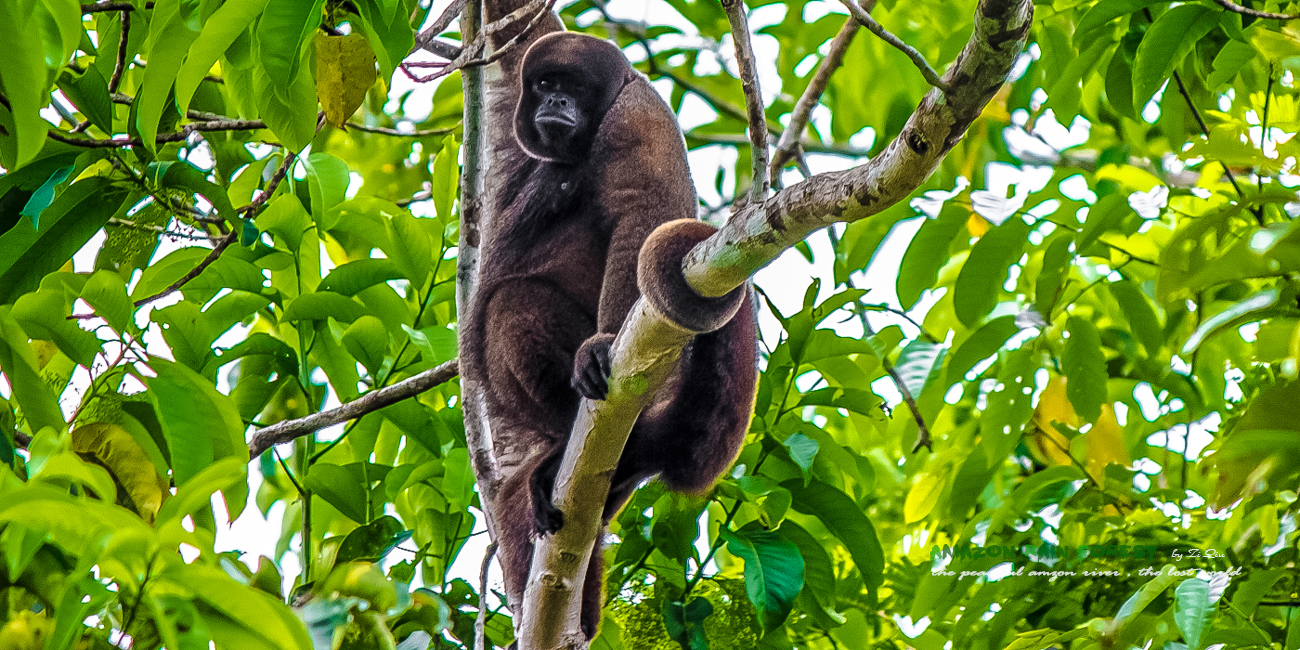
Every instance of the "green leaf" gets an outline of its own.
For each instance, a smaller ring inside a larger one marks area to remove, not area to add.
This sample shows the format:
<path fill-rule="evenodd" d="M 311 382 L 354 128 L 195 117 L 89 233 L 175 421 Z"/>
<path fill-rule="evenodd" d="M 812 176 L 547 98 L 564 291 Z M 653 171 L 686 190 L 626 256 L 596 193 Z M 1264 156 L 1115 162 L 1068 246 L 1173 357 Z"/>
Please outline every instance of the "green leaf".
<path fill-rule="evenodd" d="M 294 152 L 301 151 L 310 143 L 316 132 L 317 118 L 317 104 L 314 77 L 303 69 L 299 69 L 286 85 L 278 85 L 267 72 L 259 68 L 252 71 L 252 86 L 258 112 L 269 128 L 286 148 Z M 299 3 L 287 2 L 270 2 L 269 7 L 291 6 Z M 259 25 L 266 26 L 265 16 Z"/>
<path fill-rule="evenodd" d="M 1148 6 L 1162 3 L 1161 0 L 1102 0 L 1087 11 L 1074 27 L 1074 44 L 1075 48 L 1081 48 L 1095 37 L 1093 31 L 1120 17 L 1126 16 Z"/>
<path fill-rule="evenodd" d="M 135 126 L 146 149 L 152 152 L 157 148 L 156 138 L 164 111 L 169 108 L 168 103 L 177 73 L 191 44 L 199 34 L 190 28 L 185 15 L 188 11 L 188 7 L 182 7 L 181 0 L 157 0 L 150 21 L 150 32 L 147 47 L 149 54 L 148 65 L 144 71 L 143 80 L 132 107 L 135 114 Z"/>
<path fill-rule="evenodd" d="M 80 297 L 95 310 L 96 314 L 103 318 L 116 331 L 120 333 L 129 331 L 133 325 L 132 318 L 134 307 L 127 293 L 125 282 L 119 274 L 109 271 L 101 270 L 93 274 L 82 290 Z"/>
<path fill-rule="evenodd" d="M 385 515 L 364 526 L 359 527 L 348 534 L 344 539 L 337 552 L 336 565 L 354 561 L 379 562 L 398 545 L 411 537 L 414 531 L 404 529 L 401 523 L 395 518 Z"/>
<path fill-rule="evenodd" d="M 780 628 L 792 609 L 794 600 L 803 588 L 804 574 L 804 562 L 797 546 L 776 533 L 759 529 L 743 530 L 733 533 L 724 528 L 719 530 L 720 536 L 727 541 L 728 551 L 743 560 L 747 596 L 757 610 L 765 632 Z"/>
<path fill-rule="evenodd" d="M 27 216 L 30 220 L 33 229 L 39 229 L 39 216 L 54 200 L 56 187 L 64 181 L 72 170 L 73 166 L 66 166 L 55 171 L 31 196 L 20 212 L 21 216 Z"/>
<path fill-rule="evenodd" d="M 369 521 L 366 493 L 367 485 L 361 474 L 361 463 L 356 463 L 344 466 L 320 462 L 311 467 L 305 482 L 306 487 L 338 509 L 340 513 L 358 523 L 364 524 Z M 369 480 L 372 484 L 385 478 L 387 467 L 380 471 L 372 471 Z M 369 470 L 377 470 L 382 466 L 367 464 Z"/>
<path fill-rule="evenodd" d="M 398 265 L 414 286 L 423 286 L 427 277 L 431 270 L 434 257 L 433 244 L 427 230 L 421 225 L 420 220 L 404 210 L 391 215 L 391 219 L 385 222 L 391 244 L 385 251 Z"/>
<path fill-rule="evenodd" d="M 159 475 L 148 454 L 125 429 L 117 425 L 99 422 L 79 427 L 72 432 L 72 449 L 83 458 L 94 460 L 95 464 L 104 468 L 112 475 L 112 481 L 123 488 L 131 508 L 149 522 L 153 521 L 166 497 L 170 497 L 168 481 Z"/>
<path fill-rule="evenodd" d="M 26 334 L 11 315 L 9 307 L 0 306 L 0 368 L 4 373 L 12 391 L 12 397 L 27 420 L 30 429 L 34 434 L 47 426 L 60 431 L 66 426 L 56 395 L 39 374 L 40 365 Z"/>
<path fill-rule="evenodd" d="M 1146 32 L 1137 50 L 1133 68 L 1134 108 L 1145 106 L 1155 93 L 1196 44 L 1219 23 L 1221 10 L 1200 4 L 1185 4 L 1172 8 L 1160 15 Z"/>
<path fill-rule="evenodd" d="M 1006 315 L 992 320 L 983 325 L 957 347 L 949 358 L 945 383 L 949 385 L 963 381 L 964 375 L 982 360 L 994 355 L 1012 336 L 1019 332 L 1014 316 Z"/>
<path fill-rule="evenodd" d="M 1229 40 L 1218 53 L 1213 62 L 1213 70 L 1206 80 L 1207 87 L 1213 90 L 1233 80 L 1255 57 L 1257 50 L 1252 44 L 1235 40 Z"/>
<path fill-rule="evenodd" d="M 937 219 L 924 221 L 913 238 L 901 261 L 896 284 L 897 293 L 902 307 L 909 309 L 915 304 L 924 290 L 933 286 L 943 265 L 949 261 L 948 251 L 952 242 L 965 228 L 966 223 L 971 215 L 969 209 L 951 201 L 944 205 Z"/>
<path fill-rule="evenodd" d="M 910 342 L 900 353 L 895 366 L 895 370 L 912 396 L 918 397 L 928 384 L 930 380 L 942 366 L 942 360 L 947 348 L 943 343 L 932 343 L 919 338 Z"/>
<path fill-rule="evenodd" d="M 247 483 L 247 458 L 231 457 L 221 459 L 202 468 L 184 485 L 177 488 L 176 495 L 168 499 L 160 510 L 158 516 L 159 524 L 180 520 L 187 516 L 191 516 L 210 505 L 212 495 L 219 491 L 224 492 L 234 491 L 239 485 Z"/>
<path fill-rule="evenodd" d="M 1240 324 L 1244 321 L 1252 320 L 1251 313 L 1273 307 L 1280 298 L 1280 291 L 1276 288 L 1270 288 L 1237 302 L 1220 312 L 1208 318 L 1200 324 L 1184 344 L 1180 352 L 1185 356 L 1194 353 L 1204 341 L 1215 333 L 1235 323 Z"/>
<path fill-rule="evenodd" d="M 180 487 L 214 462 L 229 457 L 240 458 L 246 462 L 248 453 L 244 437 L 245 427 L 234 404 L 229 397 L 218 392 L 210 382 L 186 366 L 156 358 L 150 358 L 150 365 L 158 375 L 148 380 L 149 396 L 165 435 L 170 453 L 175 483 Z"/>
<path fill-rule="evenodd" d="M 91 123 L 106 133 L 112 133 L 113 108 L 109 95 L 107 83 L 98 67 L 90 66 L 80 76 L 67 71 L 60 75 L 58 86 L 68 98 L 86 117 Z"/>
<path fill-rule="evenodd" d="M 219 216 L 228 220 L 235 220 L 236 214 L 225 188 L 209 181 L 204 173 L 186 162 L 180 161 L 159 162 L 148 165 L 146 176 L 164 188 L 181 190 L 188 193 L 201 194 L 211 203 Z"/>
<path fill-rule="evenodd" d="M 1101 413 L 1101 405 L 1107 400 L 1107 385 L 1108 373 L 1099 335 L 1091 320 L 1078 316 L 1071 316 L 1065 325 L 1069 334 L 1061 358 L 1062 371 L 1067 378 L 1066 394 L 1077 414 L 1087 422 L 1095 422 Z"/>
<path fill-rule="evenodd" d="M 1184 581 L 1175 588 L 1174 611 L 1174 621 L 1183 635 L 1184 640 L 1189 648 L 1200 648 L 1202 637 L 1208 626 L 1208 618 L 1213 609 L 1210 600 L 1208 581 L 1196 578 L 1191 578 Z"/>
<path fill-rule="evenodd" d="M 260 591 L 240 584 L 218 568 L 193 563 L 182 566 L 177 580 L 193 591 L 196 598 L 221 613 L 226 621 L 205 614 L 205 619 L 211 621 L 214 638 L 221 639 L 217 643 L 218 647 L 257 649 L 257 642 L 269 650 L 312 650 L 313 645 L 303 624 L 283 602 Z M 220 635 L 224 632 L 237 631 L 242 642 L 228 643 Z"/>
<path fill-rule="evenodd" d="M 803 395 L 800 399 L 799 406 L 827 406 L 844 409 L 866 415 L 874 415 L 880 412 L 882 401 L 880 397 L 870 390 L 849 388 L 830 387 L 812 391 Z"/>
<path fill-rule="evenodd" d="M 781 486 L 791 491 L 793 498 L 793 507 L 800 512 L 816 516 L 846 547 L 862 575 L 869 592 L 873 594 L 883 581 L 884 558 L 882 548 L 874 527 L 854 500 L 836 488 L 818 480 L 813 480 L 805 487 L 800 478 L 784 481 Z"/>
<path fill-rule="evenodd" d="M 990 391 L 987 396 L 988 402 L 979 422 L 981 434 L 988 444 L 983 445 L 990 467 L 1005 461 L 1007 455 L 1013 451 L 1020 440 L 1033 412 L 1034 374 L 1038 368 L 1039 358 L 1031 346 L 1025 346 L 1008 353 L 998 374 L 994 390 Z"/>
<path fill-rule="evenodd" d="M 307 175 L 306 179 L 310 190 L 311 204 L 310 209 L 319 224 L 326 214 L 344 200 L 350 180 L 350 171 L 347 163 L 337 157 L 327 153 L 313 153 L 304 160 Z"/>
<path fill-rule="evenodd" d="M 23 295 L 15 302 L 11 314 L 31 338 L 51 341 L 65 354 L 75 362 L 88 368 L 92 366 L 96 355 L 100 350 L 100 342 L 94 334 L 81 329 L 75 320 L 69 320 L 70 309 L 62 291 L 43 289 L 36 292 Z"/>
<path fill-rule="evenodd" d="M 307 39 L 321 23 L 324 0 L 296 2 L 268 2 L 257 26 L 256 35 L 259 60 L 271 92 L 280 94 L 283 99 L 292 101 L 294 97 L 287 92 L 298 75 L 302 60 L 301 56 Z M 312 103 L 314 113 L 314 91 Z"/>
<path fill-rule="evenodd" d="M 348 296 L 352 296 L 365 289 L 378 284 L 403 277 L 396 264 L 390 260 L 368 258 L 350 262 L 337 267 L 326 276 L 318 287 L 319 291 L 330 291 Z"/>
<path fill-rule="evenodd" d="M 453 223 L 452 207 L 459 194 L 459 181 L 460 165 L 458 159 L 460 148 L 453 135 L 448 135 L 443 140 L 443 147 L 434 160 L 431 182 L 431 198 L 435 206 L 436 213 L 440 221 L 444 223 Z"/>
<path fill-rule="evenodd" d="M 1147 297 L 1135 283 L 1127 279 L 1107 284 L 1108 289 L 1119 304 L 1132 333 L 1143 346 L 1150 357 L 1157 355 L 1163 344 L 1164 336 L 1156 315 Z"/>
<path fill-rule="evenodd" d="M 19 168 L 35 158 L 45 145 L 49 124 L 39 115 L 39 110 L 48 104 L 51 81 L 47 72 L 44 54 L 46 50 L 42 41 L 42 12 L 33 12 L 30 3 L 0 2 L 0 60 L 5 62 L 0 68 L 0 86 L 4 86 L 7 113 L 0 110 L 0 158 L 0 166 L 10 169 Z"/>
<path fill-rule="evenodd" d="M 810 469 L 818 451 L 819 445 L 816 441 L 802 434 L 796 432 L 781 442 L 787 449 L 790 457 L 806 474 Z"/>
<path fill-rule="evenodd" d="M 1165 565 L 1160 569 L 1160 573 L 1147 582 L 1125 601 L 1116 614 L 1115 619 L 1117 626 L 1131 621 L 1144 610 L 1153 601 L 1179 578 L 1171 573 L 1176 568 L 1172 565 Z"/>
<path fill-rule="evenodd" d="M 218 7 L 204 23 L 201 31 L 190 46 L 182 64 L 176 75 L 176 100 L 179 110 L 184 114 L 188 109 L 191 101 L 200 84 L 216 62 L 245 31 L 255 18 L 261 15 L 270 0 L 227 0 Z"/>
<path fill-rule="evenodd" d="M 117 186 L 107 178 L 97 176 L 74 183 L 57 198 L 42 214 L 40 229 L 36 229 L 22 221 L 0 236 L 0 304 L 10 303 L 19 295 L 35 289 L 45 275 L 58 269 L 98 231 L 117 210 L 126 196 L 126 190 Z"/>
<path fill-rule="evenodd" d="M 132 300 L 138 300 L 158 293 L 196 268 L 201 261 L 211 253 L 211 248 L 195 247 L 188 247 L 175 250 L 156 262 L 151 264 L 142 271 L 140 278 L 130 296 Z"/>
<path fill-rule="evenodd" d="M 365 315 L 356 319 L 344 332 L 342 336 L 342 342 L 345 348 L 373 375 L 379 372 L 383 365 L 389 340 L 389 334 L 383 323 L 377 317 Z"/>
<path fill-rule="evenodd" d="M 351 322 L 368 313 L 363 305 L 348 297 L 329 291 L 318 291 L 313 293 L 302 295 L 292 300 L 286 307 L 281 318 L 284 321 L 309 320 L 322 320 L 333 318 L 341 322 Z"/>
<path fill-rule="evenodd" d="M 1073 244 L 1073 237 L 1061 236 L 1053 240 L 1047 247 L 1042 260 L 1042 267 L 1035 282 L 1035 309 L 1046 319 L 1050 321 L 1053 309 L 1059 300 L 1058 293 L 1062 285 L 1062 281 L 1074 256 L 1070 249 Z"/>
<path fill-rule="evenodd" d="M 997 296 L 1008 275 L 1010 266 L 1020 258 L 1030 227 L 1019 218 L 1013 217 L 1001 225 L 989 231 L 973 246 L 969 256 L 960 271 L 954 289 L 954 310 L 959 320 L 968 327 L 973 327 L 991 311 L 997 302 Z"/>

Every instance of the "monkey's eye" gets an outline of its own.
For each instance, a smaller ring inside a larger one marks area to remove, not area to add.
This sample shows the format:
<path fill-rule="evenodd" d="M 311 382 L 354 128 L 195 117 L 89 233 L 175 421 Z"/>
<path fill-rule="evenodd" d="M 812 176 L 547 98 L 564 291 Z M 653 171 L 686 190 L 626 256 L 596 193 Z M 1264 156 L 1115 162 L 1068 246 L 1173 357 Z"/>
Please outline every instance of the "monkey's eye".
<path fill-rule="evenodd" d="M 556 90 L 556 83 L 550 80 L 543 79 L 536 82 L 536 88 L 540 91 L 550 92 L 551 91 Z"/>

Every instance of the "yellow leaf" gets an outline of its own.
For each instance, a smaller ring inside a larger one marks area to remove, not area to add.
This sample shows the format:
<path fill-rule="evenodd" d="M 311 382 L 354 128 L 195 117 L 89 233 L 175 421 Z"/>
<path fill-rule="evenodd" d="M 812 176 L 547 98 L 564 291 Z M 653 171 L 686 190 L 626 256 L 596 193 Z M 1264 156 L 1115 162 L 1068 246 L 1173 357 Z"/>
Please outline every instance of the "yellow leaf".
<path fill-rule="evenodd" d="M 978 238 L 983 236 L 990 228 L 990 223 L 976 213 L 972 212 L 967 222 L 967 229 L 971 235 Z"/>
<path fill-rule="evenodd" d="M 1051 423 L 1058 422 L 1073 428 L 1080 426 L 1079 419 L 1066 395 L 1066 378 L 1062 376 L 1054 376 L 1043 391 L 1033 417 L 1036 428 L 1029 445 L 1030 451 L 1039 462 L 1049 465 L 1066 465 L 1072 462 L 1069 455 L 1070 441 Z"/>
<path fill-rule="evenodd" d="M 374 83 L 377 77 L 375 53 L 366 38 L 357 33 L 339 37 L 319 33 L 315 40 L 317 95 L 329 122 L 337 127 L 341 127 L 363 102 L 368 90 Z"/>
<path fill-rule="evenodd" d="M 1122 436 L 1122 431 L 1118 423 L 1111 404 L 1106 403 L 1102 405 L 1101 415 L 1084 437 L 1087 445 L 1087 470 L 1099 483 L 1102 481 L 1104 468 L 1111 463 L 1127 466 L 1132 464 Z"/>
<path fill-rule="evenodd" d="M 905 500 L 904 509 L 905 522 L 909 524 L 922 520 L 933 510 L 947 482 L 944 477 L 922 472 Z"/>
<path fill-rule="evenodd" d="M 122 504 L 134 510 L 148 523 L 152 523 L 169 491 L 167 479 L 159 475 L 148 454 L 124 428 L 114 424 L 94 423 L 79 427 L 72 432 L 72 449 L 84 459 L 106 469 L 120 488 L 119 500 L 130 500 Z"/>

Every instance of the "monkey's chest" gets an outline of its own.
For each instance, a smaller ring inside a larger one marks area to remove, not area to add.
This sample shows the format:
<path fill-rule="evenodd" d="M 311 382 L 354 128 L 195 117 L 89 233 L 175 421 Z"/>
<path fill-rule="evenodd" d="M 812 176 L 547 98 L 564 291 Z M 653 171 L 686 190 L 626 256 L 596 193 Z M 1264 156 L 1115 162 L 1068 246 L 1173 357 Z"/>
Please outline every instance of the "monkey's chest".
<path fill-rule="evenodd" d="M 522 242 L 504 262 L 506 273 L 528 275 L 540 280 L 545 280 L 567 294 L 593 316 L 597 310 L 604 276 L 608 241 L 608 237 L 586 219 L 576 219 L 568 223 L 560 223 L 542 233 L 531 242 Z"/>

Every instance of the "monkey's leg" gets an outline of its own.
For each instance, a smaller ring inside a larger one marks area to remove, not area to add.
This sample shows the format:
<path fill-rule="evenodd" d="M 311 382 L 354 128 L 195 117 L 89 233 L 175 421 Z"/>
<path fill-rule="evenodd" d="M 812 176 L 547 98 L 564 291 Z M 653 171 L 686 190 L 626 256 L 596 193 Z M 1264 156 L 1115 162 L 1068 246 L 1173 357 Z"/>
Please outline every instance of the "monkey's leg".
<path fill-rule="evenodd" d="M 526 437 L 523 441 L 534 455 L 528 481 L 517 483 L 531 498 L 535 533 L 546 534 L 558 530 L 563 524 L 563 514 L 553 505 L 552 494 L 555 477 L 576 414 L 579 398 L 570 383 L 575 351 L 595 330 L 594 318 L 574 299 L 548 281 L 523 279 L 498 286 L 487 299 L 485 332 L 489 417 L 509 430 Z"/>

